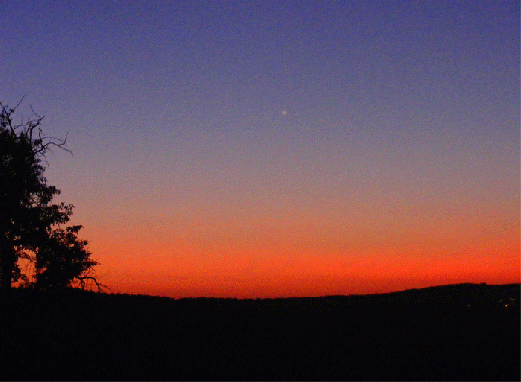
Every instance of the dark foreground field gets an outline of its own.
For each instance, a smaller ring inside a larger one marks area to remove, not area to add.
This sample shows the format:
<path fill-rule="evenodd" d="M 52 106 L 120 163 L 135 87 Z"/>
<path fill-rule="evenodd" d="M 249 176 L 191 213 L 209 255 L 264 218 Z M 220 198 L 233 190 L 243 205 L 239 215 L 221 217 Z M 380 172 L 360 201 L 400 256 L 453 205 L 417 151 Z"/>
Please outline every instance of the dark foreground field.
<path fill-rule="evenodd" d="M 106 379 L 230 380 L 303 380 L 377 380 L 520 380 L 520 288 L 518 284 L 502 286 L 463 284 L 378 295 L 254 300 L 216 299 L 172 299 L 143 296 L 109 295 L 71 291 L 67 293 L 38 293 L 30 291 L 15 291 L 11 299 L 2 303 L 0 376 L 2 380 L 41 379 L 93 380 Z"/>

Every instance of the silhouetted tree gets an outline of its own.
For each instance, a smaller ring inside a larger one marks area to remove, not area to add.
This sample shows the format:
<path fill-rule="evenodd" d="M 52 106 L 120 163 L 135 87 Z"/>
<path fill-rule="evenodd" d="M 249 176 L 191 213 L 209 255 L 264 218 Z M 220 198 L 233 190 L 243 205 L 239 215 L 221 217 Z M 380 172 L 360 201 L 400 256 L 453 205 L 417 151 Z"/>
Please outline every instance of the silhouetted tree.
<path fill-rule="evenodd" d="M 20 271 L 18 259 L 26 259 L 32 262 L 35 270 L 34 279 L 30 283 L 37 287 L 47 287 L 70 286 L 75 278 L 81 281 L 83 286 L 85 277 L 94 278 L 88 275 L 88 271 L 97 263 L 90 259 L 90 252 L 86 249 L 87 242 L 78 238 L 78 232 L 82 226 L 63 227 L 70 219 L 73 206 L 62 203 L 52 204 L 53 197 L 60 194 L 60 190 L 48 184 L 44 175 L 46 160 L 45 156 L 53 145 L 68 151 L 65 147 L 66 141 L 51 137 L 44 136 L 40 127 L 43 118 L 35 113 L 27 120 L 16 124 L 12 120 L 17 107 L 10 108 L 0 102 L 0 233 L 0 283 L 3 293 L 9 293 L 12 281 L 24 280 L 29 283 L 29 279 Z"/>

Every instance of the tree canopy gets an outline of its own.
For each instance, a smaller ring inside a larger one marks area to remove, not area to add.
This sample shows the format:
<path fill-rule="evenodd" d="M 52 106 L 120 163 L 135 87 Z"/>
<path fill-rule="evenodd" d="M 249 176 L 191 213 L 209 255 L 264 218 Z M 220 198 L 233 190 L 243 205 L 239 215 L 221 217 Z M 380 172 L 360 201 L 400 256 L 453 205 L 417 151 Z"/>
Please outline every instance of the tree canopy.
<path fill-rule="evenodd" d="M 53 198 L 60 194 L 60 190 L 49 184 L 44 176 L 47 162 L 46 154 L 51 151 L 51 147 L 58 147 L 68 151 L 65 146 L 66 140 L 45 136 L 40 128 L 43 117 L 34 113 L 26 120 L 19 123 L 14 123 L 14 115 L 18 106 L 10 108 L 0 102 L 0 285 L 3 291 L 10 290 L 13 282 L 21 281 L 24 285 L 39 288 L 47 288 L 70 287 L 77 281 L 84 287 L 86 279 L 90 279 L 100 286 L 91 273 L 96 262 L 91 259 L 91 254 L 87 248 L 87 241 L 79 239 L 78 234 L 82 226 L 65 226 L 69 221 L 72 214 L 73 204 L 53 203 Z M 21 259 L 25 259 L 33 265 L 31 274 L 22 271 L 19 264 Z"/>

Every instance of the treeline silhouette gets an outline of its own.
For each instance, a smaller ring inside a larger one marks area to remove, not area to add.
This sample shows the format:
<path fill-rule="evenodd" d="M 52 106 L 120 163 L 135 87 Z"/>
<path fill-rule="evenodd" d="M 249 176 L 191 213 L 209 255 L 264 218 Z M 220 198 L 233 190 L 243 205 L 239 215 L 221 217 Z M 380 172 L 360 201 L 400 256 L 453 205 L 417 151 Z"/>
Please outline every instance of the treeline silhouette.
<path fill-rule="evenodd" d="M 2 380 L 97 380 L 101 379 L 150 380 L 379 380 L 520 380 L 520 285 L 458 284 L 385 294 L 369 295 L 244 300 L 216 298 L 197 298 L 173 299 L 138 295 L 104 294 L 71 289 L 59 291 L 43 291 L 15 288 L 8 301 L 2 301 L 2 362 L 0 374 Z"/>

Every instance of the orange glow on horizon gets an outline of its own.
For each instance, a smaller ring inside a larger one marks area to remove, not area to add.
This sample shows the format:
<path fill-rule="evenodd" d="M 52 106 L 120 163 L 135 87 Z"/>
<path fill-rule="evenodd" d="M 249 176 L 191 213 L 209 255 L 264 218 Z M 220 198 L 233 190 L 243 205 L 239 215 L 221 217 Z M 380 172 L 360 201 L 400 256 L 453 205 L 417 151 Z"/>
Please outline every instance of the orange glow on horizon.
<path fill-rule="evenodd" d="M 493 246 L 472 249 L 468 252 L 453 253 L 449 256 L 433 250 L 429 252 L 404 254 L 397 250 L 344 254 L 308 255 L 296 252 L 272 253 L 251 250 L 243 253 L 231 252 L 227 254 L 198 254 L 190 246 L 179 248 L 174 253 L 161 246 L 147 249 L 148 256 L 127 257 L 131 247 L 123 245 L 118 248 L 112 247 L 110 255 L 101 248 L 96 248 L 96 253 L 104 254 L 99 271 L 103 283 L 108 285 L 113 293 L 147 294 L 179 298 L 184 297 L 226 297 L 249 298 L 299 297 L 377 293 L 389 292 L 407 289 L 465 282 L 495 284 L 516 283 L 521 281 L 519 243 L 512 243 L 511 247 L 501 249 Z"/>
<path fill-rule="evenodd" d="M 390 292 L 406 289 L 467 282 L 475 283 L 500 284 L 521 282 L 519 216 L 513 212 L 518 205 L 517 200 L 497 205 L 491 203 L 473 204 L 471 199 L 452 199 L 448 202 L 412 199 L 367 200 L 357 199 L 348 205 L 330 195 L 306 204 L 287 201 L 288 209 L 266 209 L 241 199 L 235 205 L 229 201 L 221 202 L 219 198 L 211 199 L 205 205 L 194 203 L 187 210 L 168 209 L 153 211 L 135 208 L 124 213 L 116 211 L 102 224 L 95 220 L 85 222 L 85 237 L 89 239 L 94 259 L 100 262 L 97 271 L 101 282 L 109 286 L 112 292 L 155 295 L 173 297 L 228 297 L 247 298 L 340 295 Z M 375 203 L 378 208 L 370 208 Z"/>

